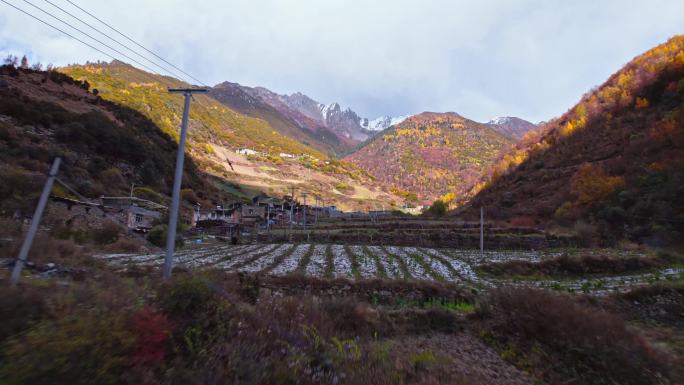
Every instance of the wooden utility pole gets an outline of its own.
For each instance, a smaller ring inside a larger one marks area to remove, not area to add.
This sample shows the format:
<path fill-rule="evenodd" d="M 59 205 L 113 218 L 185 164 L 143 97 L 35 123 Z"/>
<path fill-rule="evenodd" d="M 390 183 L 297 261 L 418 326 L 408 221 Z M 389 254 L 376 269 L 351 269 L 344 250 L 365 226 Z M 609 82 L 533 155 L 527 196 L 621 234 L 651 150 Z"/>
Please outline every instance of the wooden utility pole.
<path fill-rule="evenodd" d="M 31 221 L 26 237 L 23 242 L 17 259 L 15 262 L 11 276 L 10 282 L 12 287 L 16 286 L 20 277 L 31 247 L 44 211 L 61 163 L 61 158 L 57 156 L 54 160 L 49 172 L 48 177 Z"/>
<path fill-rule="evenodd" d="M 190 101 L 193 93 L 206 93 L 209 91 L 204 88 L 177 88 L 179 89 L 168 88 L 169 93 L 184 94 L 184 108 L 177 152 L 176 164 L 172 196 L 167 233 L 166 246 L 166 254 L 164 263 L 163 274 L 164 279 L 170 279 L 173 266 L 173 256 L 175 249 L 175 242 L 176 232 L 180 202 L 180 192 L 183 170 L 185 144 L 186 140 L 190 105 Z"/>

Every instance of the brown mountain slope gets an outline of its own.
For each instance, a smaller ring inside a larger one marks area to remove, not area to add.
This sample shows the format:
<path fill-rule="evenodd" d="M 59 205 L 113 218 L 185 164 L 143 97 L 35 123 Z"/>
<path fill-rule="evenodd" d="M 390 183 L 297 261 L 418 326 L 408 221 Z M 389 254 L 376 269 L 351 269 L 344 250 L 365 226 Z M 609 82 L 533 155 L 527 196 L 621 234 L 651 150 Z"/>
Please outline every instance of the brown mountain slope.
<path fill-rule="evenodd" d="M 575 225 L 577 229 L 597 229 L 603 240 L 623 237 L 660 243 L 676 240 L 682 233 L 684 221 L 684 36 L 677 36 L 634 59 L 596 90 L 584 96 L 580 102 L 564 115 L 525 137 L 515 150 L 503 157 L 491 170 L 492 178 L 475 187 L 475 191 L 482 188 L 466 208 L 456 213 L 475 215 L 478 207 L 485 206 L 492 217 L 526 223 L 532 222 L 570 226 L 578 220 L 591 223 L 594 227 Z"/>
<path fill-rule="evenodd" d="M 417 202 L 428 203 L 447 193 L 461 194 L 479 178 L 483 170 L 490 165 L 502 150 L 511 144 L 510 140 L 486 125 L 465 118 L 455 113 L 438 113 L 424 112 L 378 134 L 359 149 L 345 158 L 376 177 L 380 181 L 406 196 Z"/>

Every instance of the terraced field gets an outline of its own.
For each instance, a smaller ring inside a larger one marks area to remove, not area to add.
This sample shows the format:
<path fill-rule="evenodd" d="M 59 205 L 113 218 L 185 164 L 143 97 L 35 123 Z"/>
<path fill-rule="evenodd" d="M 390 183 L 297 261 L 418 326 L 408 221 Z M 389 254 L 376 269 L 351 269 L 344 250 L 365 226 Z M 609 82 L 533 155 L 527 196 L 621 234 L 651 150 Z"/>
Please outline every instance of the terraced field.
<path fill-rule="evenodd" d="M 286 244 L 223 245 L 199 247 L 177 251 L 174 263 L 175 267 L 196 268 L 218 268 L 226 270 L 276 275 L 301 274 L 324 278 L 368 279 L 377 278 L 408 280 L 431 280 L 452 282 L 475 287 L 515 286 L 526 285 L 566 291 L 604 294 L 613 291 L 619 291 L 656 280 L 683 279 L 684 269 L 670 267 L 659 271 L 623 276 L 595 277 L 561 281 L 549 280 L 518 280 L 486 278 L 478 275 L 475 268 L 484 263 L 500 263 L 515 260 L 538 262 L 543 259 L 557 257 L 561 252 L 523 251 L 488 251 L 482 254 L 474 250 L 441 249 L 410 247 L 325 244 Z M 163 265 L 164 254 L 158 253 L 141 255 L 129 254 L 113 254 L 96 256 L 118 269 L 125 269 L 132 266 L 148 266 L 159 267 Z"/>

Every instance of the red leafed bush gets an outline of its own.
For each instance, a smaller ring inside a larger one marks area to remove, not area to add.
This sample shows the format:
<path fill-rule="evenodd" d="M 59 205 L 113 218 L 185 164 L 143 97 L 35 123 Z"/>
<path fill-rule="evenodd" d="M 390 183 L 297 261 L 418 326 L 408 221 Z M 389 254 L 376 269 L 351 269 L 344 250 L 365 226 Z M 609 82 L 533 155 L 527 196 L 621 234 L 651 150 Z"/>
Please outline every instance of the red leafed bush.
<path fill-rule="evenodd" d="M 534 218 L 527 216 L 515 216 L 517 217 L 513 217 L 510 221 L 511 225 L 515 227 L 534 227 L 536 224 Z"/>
<path fill-rule="evenodd" d="M 149 365 L 161 362 L 164 358 L 166 351 L 166 343 L 171 331 L 171 324 L 166 315 L 162 314 L 151 308 L 145 308 L 133 314 L 131 321 L 137 336 L 136 346 L 132 357 L 134 364 Z"/>

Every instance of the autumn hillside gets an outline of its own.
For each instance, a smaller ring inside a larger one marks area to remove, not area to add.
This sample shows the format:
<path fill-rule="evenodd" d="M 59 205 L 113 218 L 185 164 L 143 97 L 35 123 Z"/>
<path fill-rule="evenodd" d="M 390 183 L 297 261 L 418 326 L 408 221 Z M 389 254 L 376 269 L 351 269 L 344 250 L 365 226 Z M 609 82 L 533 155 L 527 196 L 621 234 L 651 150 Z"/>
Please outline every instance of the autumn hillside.
<path fill-rule="evenodd" d="M 677 36 L 635 58 L 598 88 L 585 95 L 578 104 L 562 116 L 536 131 L 528 134 L 514 150 L 504 156 L 490 171 L 490 177 L 475 189 L 481 189 L 464 212 L 473 216 L 479 206 L 485 206 L 490 216 L 526 224 L 549 224 L 571 228 L 578 232 L 608 240 L 626 237 L 658 244 L 680 240 L 684 229 L 684 36 Z"/>
<path fill-rule="evenodd" d="M 429 203 L 443 195 L 450 193 L 461 194 L 479 178 L 482 171 L 488 167 L 504 148 L 512 144 L 511 140 L 488 126 L 465 118 L 455 113 L 436 113 L 426 112 L 410 118 L 396 126 L 381 132 L 352 154 L 345 158 L 367 171 L 383 183 L 391 187 L 398 193 L 413 198 L 416 203 Z"/>
<path fill-rule="evenodd" d="M 101 97 L 142 112 L 166 133 L 177 138 L 183 106 L 182 96 L 168 93 L 167 87 L 185 87 L 189 85 L 172 78 L 153 75 L 121 62 L 114 62 L 69 66 L 59 70 L 76 79 L 88 82 L 92 88 L 97 89 Z M 293 139 L 279 133 L 266 121 L 240 114 L 206 95 L 196 95 L 190 113 L 190 147 L 197 152 L 205 151 L 207 143 L 221 143 L 233 148 L 246 147 L 272 154 L 277 154 L 281 152 L 296 154 L 308 154 L 323 159 L 325 155 Z"/>
<path fill-rule="evenodd" d="M 137 111 L 103 99 L 87 89 L 88 85 L 55 71 L 39 71 L 2 66 L 0 70 L 0 203 L 0 215 L 5 216 L 30 214 L 44 182 L 46 173 L 55 156 L 64 158 L 58 176 L 80 195 L 96 199 L 102 195 L 128 195 L 132 184 L 136 185 L 134 195 L 168 205 L 177 144 L 169 134 L 161 131 L 153 122 Z M 215 178 L 201 171 L 193 159 L 187 159 L 183 187 L 183 196 L 188 206 L 197 202 L 209 205 L 238 198 L 215 187 Z M 74 198 L 78 197 L 61 185 L 56 185 L 53 194 Z"/>
<path fill-rule="evenodd" d="M 241 95 L 230 95 L 224 87 L 217 87 L 209 95 L 195 94 L 191 105 L 187 150 L 200 170 L 216 177 L 214 186 L 244 200 L 262 194 L 279 198 L 289 193 L 294 185 L 299 191 L 320 196 L 328 203 L 349 210 L 365 209 L 367 204 L 391 206 L 398 198 L 387 192 L 362 170 L 350 163 L 330 158 L 327 153 L 331 148 L 297 127 L 279 112 L 262 103 L 249 106 L 253 99 L 238 103 Z M 177 140 L 183 106 L 182 96 L 168 93 L 167 87 L 185 87 L 190 86 L 176 79 L 151 74 L 121 62 L 115 61 L 109 63 L 91 63 L 60 68 L 59 71 L 89 85 L 90 89 L 101 98 L 136 111 L 148 118 L 164 133 Z M 238 149 L 248 149 L 248 154 L 235 154 Z M 338 189 L 338 185 L 345 186 L 345 192 Z M 230 103 L 224 104 L 213 96 Z M 327 152 L 317 151 L 313 146 Z"/>

